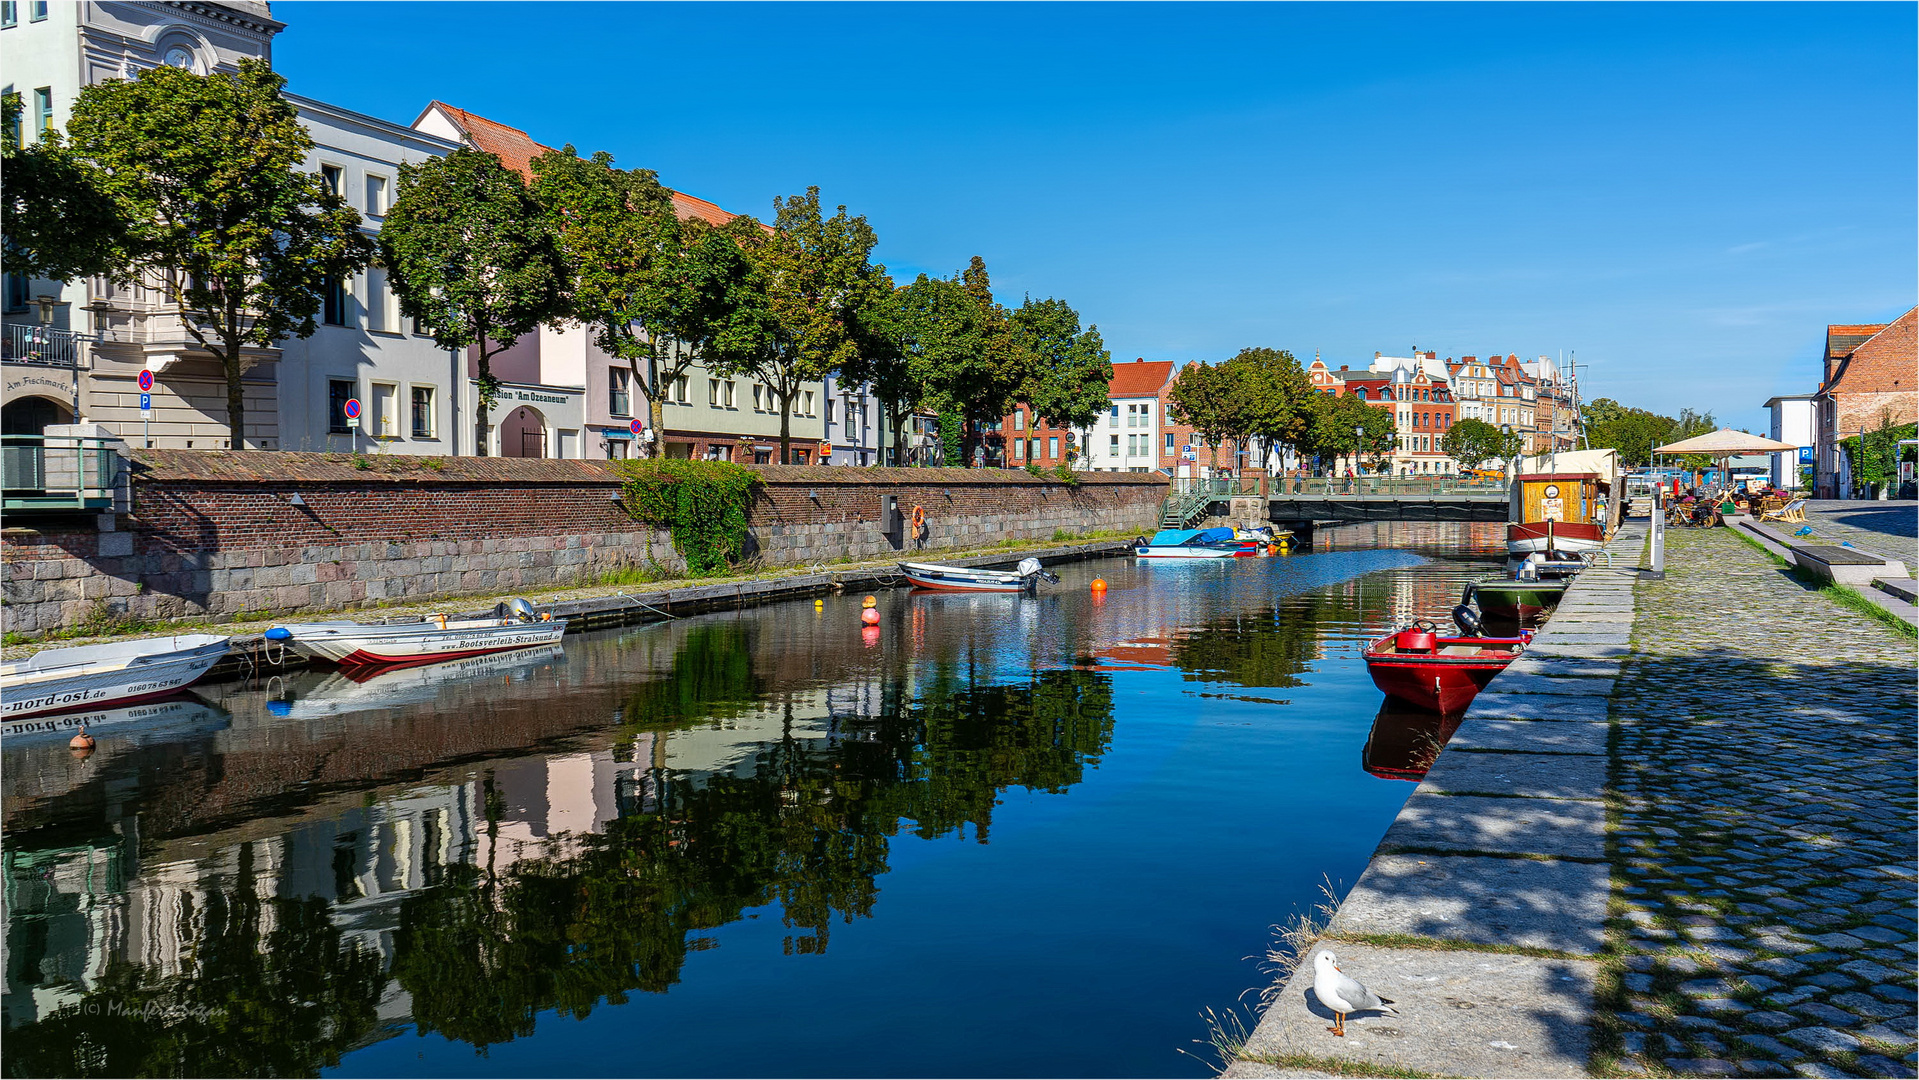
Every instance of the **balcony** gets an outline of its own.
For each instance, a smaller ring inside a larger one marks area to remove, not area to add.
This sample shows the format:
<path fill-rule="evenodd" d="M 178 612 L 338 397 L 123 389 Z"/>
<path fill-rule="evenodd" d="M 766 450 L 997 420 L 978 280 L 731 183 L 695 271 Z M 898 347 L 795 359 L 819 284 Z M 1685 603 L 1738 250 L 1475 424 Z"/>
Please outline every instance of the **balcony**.
<path fill-rule="evenodd" d="M 113 509 L 121 462 L 118 439 L 52 435 L 0 435 L 0 486 L 4 486 L 4 512 L 95 512 Z"/>
<path fill-rule="evenodd" d="M 0 336 L 0 360 L 10 363 L 19 363 L 68 368 L 79 367 L 82 335 L 48 326 L 20 323 L 9 323 L 4 326 L 4 336 Z"/>

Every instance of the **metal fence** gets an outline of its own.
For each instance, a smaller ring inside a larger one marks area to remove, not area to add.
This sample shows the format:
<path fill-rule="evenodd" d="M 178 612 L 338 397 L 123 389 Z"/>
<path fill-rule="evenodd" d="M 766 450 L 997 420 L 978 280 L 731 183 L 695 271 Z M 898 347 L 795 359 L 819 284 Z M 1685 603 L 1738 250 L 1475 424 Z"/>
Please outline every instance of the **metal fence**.
<path fill-rule="evenodd" d="M 78 365 L 80 353 L 80 336 L 68 331 L 46 326 L 22 323 L 9 323 L 4 326 L 4 336 L 0 336 L 0 358 L 10 362 L 45 364 L 51 366 L 73 367 Z"/>
<path fill-rule="evenodd" d="M 1505 494 L 1509 489 L 1509 481 L 1504 478 L 1467 477 L 1449 474 L 1422 476 L 1312 477 L 1279 476 L 1271 479 L 1272 498 L 1285 498 L 1289 496 L 1322 497 L 1329 495 L 1364 496 L 1429 496 L 1463 494 Z"/>
<path fill-rule="evenodd" d="M 4 486 L 6 509 L 86 509 L 111 504 L 120 461 L 119 440 L 68 436 L 0 435 L 0 486 Z"/>

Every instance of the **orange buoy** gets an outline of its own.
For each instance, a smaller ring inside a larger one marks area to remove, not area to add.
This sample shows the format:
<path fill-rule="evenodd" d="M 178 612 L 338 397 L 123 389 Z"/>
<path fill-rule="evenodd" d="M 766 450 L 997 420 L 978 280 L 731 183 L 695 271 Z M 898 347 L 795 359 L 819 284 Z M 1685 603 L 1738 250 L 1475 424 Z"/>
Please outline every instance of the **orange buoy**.
<path fill-rule="evenodd" d="M 1091 591 L 1095 593 L 1103 593 L 1107 591 L 1108 587 L 1107 583 L 1101 578 L 1095 578 L 1091 583 Z"/>
<path fill-rule="evenodd" d="M 69 748 L 76 751 L 89 752 L 95 748 L 96 740 L 87 731 L 83 724 L 69 742 Z"/>
<path fill-rule="evenodd" d="M 868 595 L 863 598 L 862 607 L 868 609 L 876 608 L 877 604 L 876 596 Z"/>
<path fill-rule="evenodd" d="M 880 621 L 880 613 L 874 608 L 870 608 L 863 609 L 861 617 L 863 623 L 870 627 L 875 627 Z"/>

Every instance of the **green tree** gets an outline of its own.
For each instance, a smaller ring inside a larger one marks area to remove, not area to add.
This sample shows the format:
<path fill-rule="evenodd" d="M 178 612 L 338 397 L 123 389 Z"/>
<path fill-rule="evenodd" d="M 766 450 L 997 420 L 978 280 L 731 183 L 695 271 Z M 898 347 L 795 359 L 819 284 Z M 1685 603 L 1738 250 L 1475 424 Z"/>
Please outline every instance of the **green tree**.
<path fill-rule="evenodd" d="M 1478 469 L 1485 462 L 1503 457 L 1510 433 L 1502 433 L 1496 426 L 1474 418 L 1466 418 L 1455 423 L 1440 440 L 1440 449 L 1466 470 Z"/>
<path fill-rule="evenodd" d="M 0 223 L 8 274 L 65 281 L 94 275 L 117 277 L 123 273 L 127 227 L 114 200 L 107 195 L 95 170 L 68 150 L 57 129 L 49 128 L 34 145 L 23 145 L 20 136 L 21 97 L 8 92 L 0 102 L 5 117 L 0 122 L 0 171 L 6 179 L 0 190 Z"/>
<path fill-rule="evenodd" d="M 1064 301 L 1056 299 L 1036 300 L 1029 298 L 1010 316 L 1020 349 L 1029 366 L 1025 381 L 1016 395 L 1056 428 L 1079 429 L 1092 425 L 1107 409 L 1113 367 L 1096 325 L 1081 331 L 1078 313 Z"/>
<path fill-rule="evenodd" d="M 904 290 L 895 286 L 890 276 L 881 270 L 874 280 L 875 288 L 864 291 L 861 304 L 850 313 L 855 341 L 854 355 L 840 366 L 840 375 L 847 385 L 863 387 L 876 397 L 884 418 L 884 428 L 892 434 L 891 464 L 904 465 L 907 459 L 904 431 L 906 413 L 920 401 L 920 384 L 914 379 L 910 351 L 915 344 L 905 317 Z M 883 453 L 876 464 L 886 464 L 889 458 Z"/>
<path fill-rule="evenodd" d="M 1309 378 L 1297 360 L 1289 351 L 1249 346 L 1221 365 L 1233 373 L 1232 387 L 1238 398 L 1236 426 L 1243 441 L 1259 438 L 1269 446 L 1273 444 L 1297 445 L 1312 422 L 1313 399 L 1316 395 Z"/>
<path fill-rule="evenodd" d="M 1311 421 L 1302 437 L 1301 452 L 1321 456 L 1329 467 L 1337 457 L 1370 455 L 1376 467 L 1387 461 L 1397 445 L 1397 434 L 1392 412 L 1367 403 L 1353 395 L 1315 394 L 1309 401 Z"/>
<path fill-rule="evenodd" d="M 832 218 L 822 218 L 818 187 L 809 187 L 805 195 L 775 199 L 776 219 L 771 233 L 740 234 L 753 271 L 751 285 L 735 291 L 736 305 L 728 318 L 739 330 L 710 348 L 709 367 L 726 374 L 750 374 L 767 385 L 780 401 L 780 462 L 791 462 L 791 409 L 804 383 L 819 380 L 847 363 L 857 363 L 859 344 L 855 314 L 867 310 L 883 295 L 890 278 L 869 260 L 878 238 L 863 216 L 849 216 L 843 204 Z"/>
<path fill-rule="evenodd" d="M 1217 467 L 1219 446 L 1225 439 L 1243 434 L 1243 414 L 1237 396 L 1238 371 L 1200 361 L 1194 361 L 1185 365 L 1175 377 L 1166 394 L 1175 421 L 1191 426 L 1212 451 L 1212 466 Z"/>
<path fill-rule="evenodd" d="M 443 349 L 477 350 L 479 411 L 475 418 L 478 454 L 486 455 L 490 412 L 498 396 L 499 380 L 492 374 L 491 359 L 543 324 L 568 315 L 565 266 L 548 221 L 524 182 L 491 154 L 463 147 L 443 157 L 401 166 L 396 197 L 379 235 L 380 252 L 405 314 L 420 321 Z"/>
<path fill-rule="evenodd" d="M 1010 314 L 993 299 L 988 271 L 982 259 L 977 256 L 953 279 L 935 279 L 922 274 L 896 297 L 898 319 L 912 380 L 919 385 L 921 406 L 943 413 L 950 411 L 961 419 L 960 441 L 946 443 L 947 464 L 970 464 L 976 431 L 1003 418 L 1028 382 L 1032 368 Z"/>
<path fill-rule="evenodd" d="M 182 329 L 220 363 L 226 379 L 230 445 L 245 447 L 243 373 L 286 336 L 311 336 L 326 282 L 347 277 L 367 266 L 374 248 L 360 229 L 360 216 L 317 175 L 300 170 L 313 141 L 282 92 L 285 81 L 263 61 L 247 59 L 236 72 L 201 76 L 170 65 L 141 71 L 134 80 L 111 80 L 82 88 L 68 126 L 73 157 L 90 169 L 127 224 L 123 264 L 128 272 L 157 278 L 183 311 Z"/>

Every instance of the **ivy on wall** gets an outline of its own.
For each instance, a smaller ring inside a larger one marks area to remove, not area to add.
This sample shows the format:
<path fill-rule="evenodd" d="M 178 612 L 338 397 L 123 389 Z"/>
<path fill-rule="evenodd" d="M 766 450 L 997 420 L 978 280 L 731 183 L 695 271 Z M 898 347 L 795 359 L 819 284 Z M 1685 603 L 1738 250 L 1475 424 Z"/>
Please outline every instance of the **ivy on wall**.
<path fill-rule="evenodd" d="M 632 519 L 670 531 L 675 549 L 684 558 L 689 576 L 709 576 L 723 573 L 742 557 L 747 529 L 747 509 L 755 489 L 762 481 L 757 473 L 731 462 L 652 458 L 624 460 L 612 463 L 622 482 L 622 505 Z"/>

